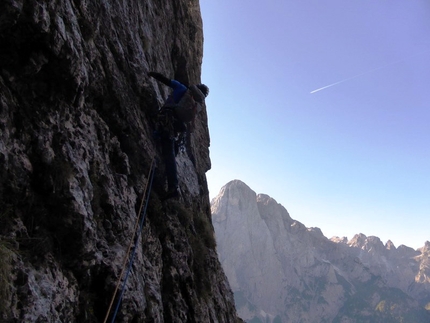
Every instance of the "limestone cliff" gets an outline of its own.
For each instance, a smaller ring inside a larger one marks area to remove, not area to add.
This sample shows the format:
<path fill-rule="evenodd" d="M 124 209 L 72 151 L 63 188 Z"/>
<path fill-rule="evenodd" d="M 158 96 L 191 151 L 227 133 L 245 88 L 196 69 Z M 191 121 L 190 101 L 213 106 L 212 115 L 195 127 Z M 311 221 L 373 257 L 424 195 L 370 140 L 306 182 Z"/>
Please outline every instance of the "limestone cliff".
<path fill-rule="evenodd" d="M 232 287 L 239 315 L 248 322 L 307 322 L 311 323 L 322 322 L 400 322 L 421 323 L 430 322 L 430 310 L 429 241 L 423 248 L 416 250 L 403 246 L 396 248 L 390 241 L 385 245 L 376 237 L 367 237 L 360 233 L 349 241 L 345 238 L 326 239 L 319 228 L 307 228 L 301 223 L 292 219 L 284 207 L 268 196 L 263 194 L 258 195 L 242 182 L 235 180 L 223 187 L 218 195 L 212 202 L 212 216 L 216 235 L 219 257 Z"/>
<path fill-rule="evenodd" d="M 165 189 L 164 167 L 159 145 L 153 138 L 155 115 L 168 90 L 146 75 L 152 69 L 187 84 L 199 82 L 202 57 L 203 33 L 198 0 L 102 0 L 98 1 L 80 0 L 5 0 L 0 3 L 0 292 L 2 300 L 0 320 L 8 322 L 102 322 L 119 276 L 137 217 L 138 210 L 152 161 L 157 160 L 157 169 L 144 229 L 116 322 L 235 322 L 236 318 L 233 296 L 216 254 L 205 173 L 210 168 L 208 127 L 204 110 L 198 117 L 193 134 L 188 139 L 186 150 L 178 158 L 181 197 L 180 201 L 160 202 Z"/>

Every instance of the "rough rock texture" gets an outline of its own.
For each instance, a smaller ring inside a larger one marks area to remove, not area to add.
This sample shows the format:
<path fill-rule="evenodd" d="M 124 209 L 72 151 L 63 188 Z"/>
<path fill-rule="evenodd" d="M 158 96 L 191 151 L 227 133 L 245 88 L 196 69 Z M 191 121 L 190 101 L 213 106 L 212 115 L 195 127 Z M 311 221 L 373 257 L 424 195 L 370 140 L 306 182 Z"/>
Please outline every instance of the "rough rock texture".
<path fill-rule="evenodd" d="M 153 137 L 156 112 L 169 90 L 147 76 L 148 71 L 154 70 L 189 84 L 199 82 L 203 45 L 202 24 L 198 0 L 59 0 L 53 1 L 31 0 L 5 0 L 0 3 L 0 293 L 2 299 L 0 320 L 8 322 L 103 322 L 119 276 L 133 231 L 152 160 L 157 159 L 157 169 L 144 229 L 116 322 L 235 322 L 236 318 L 233 296 L 216 254 L 205 173 L 210 167 L 208 130 L 205 110 L 197 118 L 194 133 L 189 137 L 186 152 L 177 158 L 182 196 L 180 201 L 161 202 L 159 197 L 165 192 L 164 167 L 158 142 Z"/>
<path fill-rule="evenodd" d="M 423 248 L 416 250 L 403 246 L 396 248 L 390 241 L 384 246 L 379 238 L 358 234 L 349 241 L 345 238 L 334 237 L 328 240 L 318 228 L 307 228 L 299 222 L 292 219 L 284 208 L 269 196 L 262 194 L 257 195 L 243 182 L 236 180 L 225 185 L 219 194 L 212 202 L 212 217 L 216 235 L 219 257 L 232 287 L 239 315 L 248 322 L 373 322 L 399 322 L 422 323 L 430 321 L 430 243 L 426 242 Z"/>

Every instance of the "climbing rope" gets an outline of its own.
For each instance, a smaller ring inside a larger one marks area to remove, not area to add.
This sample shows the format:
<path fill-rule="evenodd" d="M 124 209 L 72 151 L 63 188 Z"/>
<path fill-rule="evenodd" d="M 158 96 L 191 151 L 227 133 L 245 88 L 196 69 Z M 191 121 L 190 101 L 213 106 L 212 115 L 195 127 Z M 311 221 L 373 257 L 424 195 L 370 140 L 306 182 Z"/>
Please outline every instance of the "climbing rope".
<path fill-rule="evenodd" d="M 134 241 L 134 246 L 129 262 L 126 275 L 122 287 L 121 292 L 116 305 L 115 310 L 112 317 L 111 323 L 114 323 L 125 289 L 127 280 L 132 267 L 136 251 L 139 238 L 142 232 L 150 195 L 155 172 L 155 157 L 151 164 L 150 170 L 148 176 L 148 180 L 145 186 L 141 202 L 132 237 L 130 241 L 126 255 L 124 259 L 123 267 L 117 282 L 116 287 L 103 323 L 106 323 L 108 319 L 110 313 L 123 276 L 126 268 L 127 262 Z"/>

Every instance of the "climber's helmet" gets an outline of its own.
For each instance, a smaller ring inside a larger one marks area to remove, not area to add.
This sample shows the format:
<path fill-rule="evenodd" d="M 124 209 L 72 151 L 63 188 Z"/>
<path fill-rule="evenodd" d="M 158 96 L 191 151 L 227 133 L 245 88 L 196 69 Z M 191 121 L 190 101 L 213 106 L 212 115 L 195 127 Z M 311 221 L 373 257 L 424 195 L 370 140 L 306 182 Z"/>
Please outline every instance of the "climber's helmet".
<path fill-rule="evenodd" d="M 209 92 L 209 88 L 204 84 L 198 84 L 197 87 L 204 95 L 206 97 L 208 96 Z"/>

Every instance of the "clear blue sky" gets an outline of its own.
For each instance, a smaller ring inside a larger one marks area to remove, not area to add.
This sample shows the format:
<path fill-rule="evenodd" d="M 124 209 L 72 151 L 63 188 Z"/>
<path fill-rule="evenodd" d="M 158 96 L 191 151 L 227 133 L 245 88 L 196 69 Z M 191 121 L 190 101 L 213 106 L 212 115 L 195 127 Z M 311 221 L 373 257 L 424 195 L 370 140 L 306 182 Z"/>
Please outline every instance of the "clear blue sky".
<path fill-rule="evenodd" d="M 384 243 L 390 238 L 397 247 L 402 244 L 415 248 L 422 247 L 430 236 L 430 2 L 426 0 L 277 0 L 263 1 L 247 0 L 200 0 L 205 36 L 202 81 L 211 87 L 207 102 L 211 140 L 210 153 L 213 167 L 207 174 L 211 199 L 217 195 L 221 187 L 231 180 L 240 179 L 258 193 L 268 194 L 287 209 L 292 217 L 310 227 L 319 227 L 327 237 L 346 236 L 350 239 L 357 233 L 379 236 Z M 334 85 L 312 93 L 330 84 Z"/>

